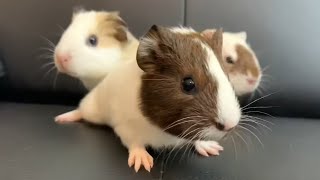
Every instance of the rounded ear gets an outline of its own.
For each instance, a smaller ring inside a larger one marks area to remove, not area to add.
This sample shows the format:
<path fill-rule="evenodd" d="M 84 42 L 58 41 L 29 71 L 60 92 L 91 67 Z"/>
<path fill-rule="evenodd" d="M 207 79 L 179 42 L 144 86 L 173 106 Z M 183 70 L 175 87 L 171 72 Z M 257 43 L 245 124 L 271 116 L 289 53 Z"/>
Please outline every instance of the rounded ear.
<path fill-rule="evenodd" d="M 216 33 L 216 29 L 205 29 L 205 30 L 201 32 L 201 34 L 204 38 L 209 39 L 211 39 L 214 33 L 215 31 Z"/>
<path fill-rule="evenodd" d="M 73 7 L 73 15 L 75 15 L 79 13 L 84 12 L 86 11 L 84 7 L 79 5 L 80 6 L 77 6 Z"/>
<path fill-rule="evenodd" d="M 117 28 L 116 29 L 116 34 L 115 32 L 114 36 L 118 41 L 122 42 L 126 42 L 128 39 L 127 35 L 127 31 L 126 31 L 125 27 L 121 26 Z"/>
<path fill-rule="evenodd" d="M 244 31 L 236 33 L 237 36 L 243 40 L 246 41 L 247 37 L 247 33 Z"/>
<path fill-rule="evenodd" d="M 223 29 L 221 28 L 217 30 L 213 33 L 211 41 L 211 45 L 214 52 L 218 59 L 222 60 L 222 56 L 223 40 Z"/>
<path fill-rule="evenodd" d="M 73 7 L 72 21 L 76 15 L 82 12 L 85 12 L 86 11 L 83 6 L 77 6 Z"/>
<path fill-rule="evenodd" d="M 157 47 L 158 49 L 158 41 L 160 36 L 159 27 L 156 25 L 152 25 L 152 26 L 148 31 L 146 34 L 141 37 L 137 52 L 137 54 L 136 58 L 138 66 L 144 71 L 147 72 L 154 72 L 156 69 L 156 64 L 154 60 L 155 59 L 156 51 Z"/>

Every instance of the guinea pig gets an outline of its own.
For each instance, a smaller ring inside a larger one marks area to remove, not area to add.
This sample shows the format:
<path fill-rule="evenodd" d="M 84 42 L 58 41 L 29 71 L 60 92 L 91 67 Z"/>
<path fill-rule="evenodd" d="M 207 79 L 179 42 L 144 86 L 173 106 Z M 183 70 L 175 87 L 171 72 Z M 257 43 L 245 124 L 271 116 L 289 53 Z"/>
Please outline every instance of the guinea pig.
<path fill-rule="evenodd" d="M 126 24 L 119 15 L 119 12 L 95 11 L 87 11 L 83 9 L 78 9 L 73 13 L 73 17 L 71 23 L 63 34 L 54 51 L 54 62 L 59 72 L 67 74 L 81 80 L 86 88 L 90 90 L 104 78 L 108 73 L 118 62 L 122 62 L 135 57 L 138 45 L 138 40 L 130 33 Z"/>
<path fill-rule="evenodd" d="M 253 93 L 258 87 L 260 83 L 262 74 L 260 65 L 258 60 L 254 52 L 246 41 L 247 39 L 247 33 L 245 32 L 231 33 L 233 32 L 223 32 L 223 59 L 221 62 L 229 77 L 237 96 L 241 96 Z M 216 30 L 214 29 L 206 29 L 201 33 L 206 37 L 210 38 Z"/>
<path fill-rule="evenodd" d="M 60 118 L 57 123 L 78 121 L 82 118 L 91 123 L 109 125 L 120 138 L 124 146 L 128 148 L 129 154 L 128 163 L 129 167 L 133 166 L 137 172 L 142 164 L 149 172 L 153 165 L 153 158 L 146 150 L 147 146 L 157 149 L 166 147 L 181 146 L 187 144 L 192 144 L 200 155 L 206 156 L 219 154 L 223 149 L 217 142 L 237 125 L 241 117 L 241 112 L 238 101 L 231 85 L 218 60 L 222 55 L 222 31 L 218 30 L 210 39 L 203 38 L 200 34 L 189 28 L 179 27 L 165 27 L 153 25 L 147 33 L 141 38 L 137 53 L 136 60 L 120 64 L 111 71 L 106 78 L 95 87 L 81 102 L 78 109 Z"/>

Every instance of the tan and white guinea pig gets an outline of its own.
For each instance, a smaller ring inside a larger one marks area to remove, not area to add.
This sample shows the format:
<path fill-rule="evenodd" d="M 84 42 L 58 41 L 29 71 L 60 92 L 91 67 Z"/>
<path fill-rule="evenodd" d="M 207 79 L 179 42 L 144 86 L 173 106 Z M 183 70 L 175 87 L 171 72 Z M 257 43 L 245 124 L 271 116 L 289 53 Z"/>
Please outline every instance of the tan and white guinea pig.
<path fill-rule="evenodd" d="M 247 42 L 247 33 L 245 32 L 231 33 L 233 32 L 223 32 L 223 57 L 222 64 L 225 70 L 228 75 L 232 85 L 235 90 L 237 96 L 240 96 L 253 93 L 258 87 L 260 83 L 262 74 L 260 65 L 258 60 L 254 52 L 251 48 Z M 214 29 L 206 29 L 201 33 L 206 37 L 211 37 L 216 30 Z"/>
<path fill-rule="evenodd" d="M 223 149 L 217 142 L 234 128 L 238 123 L 241 117 L 241 112 L 238 101 L 231 85 L 218 60 L 222 55 L 222 31 L 218 30 L 210 39 L 205 38 L 192 29 L 181 27 L 162 27 L 154 25 L 140 40 L 136 60 L 121 63 L 112 70 L 105 79 L 101 82 L 91 91 L 86 96 L 81 102 L 78 109 L 58 117 L 57 122 L 74 122 L 83 119 L 92 123 L 110 125 L 129 151 L 128 163 L 130 167 L 134 165 L 136 172 L 142 165 L 149 172 L 153 165 L 153 158 L 146 150 L 147 146 L 157 149 L 161 148 L 179 146 L 190 144 L 194 146 L 198 153 L 204 156 L 217 155 Z"/>
<path fill-rule="evenodd" d="M 136 53 L 138 45 L 138 40 L 130 33 L 126 24 L 116 11 L 112 12 L 102 11 L 89 11 L 82 9 L 78 9 L 74 13 L 70 24 L 63 34 L 54 51 L 54 62 L 59 72 L 67 74 L 81 80 L 87 89 L 91 89 L 102 80 L 117 63 L 131 59 L 136 56 Z"/>

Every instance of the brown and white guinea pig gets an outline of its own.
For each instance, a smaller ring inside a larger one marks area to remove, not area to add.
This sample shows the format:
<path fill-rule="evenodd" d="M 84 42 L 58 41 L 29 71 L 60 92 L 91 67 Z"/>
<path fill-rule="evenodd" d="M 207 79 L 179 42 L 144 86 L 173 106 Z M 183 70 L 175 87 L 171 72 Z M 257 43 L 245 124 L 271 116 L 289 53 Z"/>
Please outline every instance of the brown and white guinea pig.
<path fill-rule="evenodd" d="M 122 142 L 128 148 L 129 154 L 128 163 L 131 168 L 133 164 L 137 172 L 142 164 L 149 172 L 153 165 L 153 159 L 146 150 L 147 145 L 156 149 L 189 143 L 194 145 L 197 152 L 204 156 L 217 155 L 223 149 L 217 142 L 239 123 L 241 112 L 238 101 L 232 87 L 220 65 L 218 59 L 222 57 L 222 31 L 218 31 L 208 40 L 192 29 L 180 27 L 174 27 L 170 28 L 153 25 L 147 33 L 141 39 L 137 54 L 136 61 L 130 61 L 120 64 L 111 71 L 106 78 L 95 87 L 81 102 L 78 109 L 63 115 L 56 121 L 61 123 L 78 121 L 82 118 L 90 122 L 98 124 L 105 124 L 111 126 Z"/>
<path fill-rule="evenodd" d="M 221 62 L 225 69 L 235 90 L 237 96 L 240 96 L 253 93 L 258 87 L 260 83 L 262 74 L 259 62 L 254 52 L 251 48 L 247 42 L 247 36 L 246 32 L 240 32 L 236 33 L 228 32 L 223 32 L 223 59 Z M 216 30 L 214 29 L 207 29 L 202 32 L 203 35 L 210 38 Z"/>
<path fill-rule="evenodd" d="M 138 40 L 130 33 L 126 24 L 119 15 L 119 12 L 95 11 L 87 11 L 83 9 L 78 9 L 74 12 L 71 24 L 68 27 L 63 34 L 54 51 L 54 61 L 58 71 L 72 76 L 81 80 L 87 89 L 91 89 L 103 79 L 114 66 L 115 64 L 135 57 L 138 45 Z"/>

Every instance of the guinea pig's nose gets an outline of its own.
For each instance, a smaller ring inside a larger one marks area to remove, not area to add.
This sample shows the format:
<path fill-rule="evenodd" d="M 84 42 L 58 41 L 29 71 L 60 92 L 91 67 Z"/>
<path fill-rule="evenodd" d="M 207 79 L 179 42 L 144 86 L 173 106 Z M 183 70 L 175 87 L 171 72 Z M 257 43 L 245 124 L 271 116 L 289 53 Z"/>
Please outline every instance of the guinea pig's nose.
<path fill-rule="evenodd" d="M 68 54 L 57 54 L 57 56 L 56 56 L 58 61 L 62 64 L 67 63 L 69 60 L 70 62 L 71 56 Z"/>
<path fill-rule="evenodd" d="M 248 84 L 253 85 L 258 81 L 254 78 L 247 78 L 247 80 Z"/>
<path fill-rule="evenodd" d="M 235 128 L 233 127 L 235 126 L 227 125 L 229 124 L 224 124 L 217 122 L 216 124 L 216 128 L 221 131 L 230 131 Z"/>
<path fill-rule="evenodd" d="M 225 127 L 222 123 L 216 122 L 216 127 L 217 129 L 222 131 L 223 129 L 224 131 Z"/>

